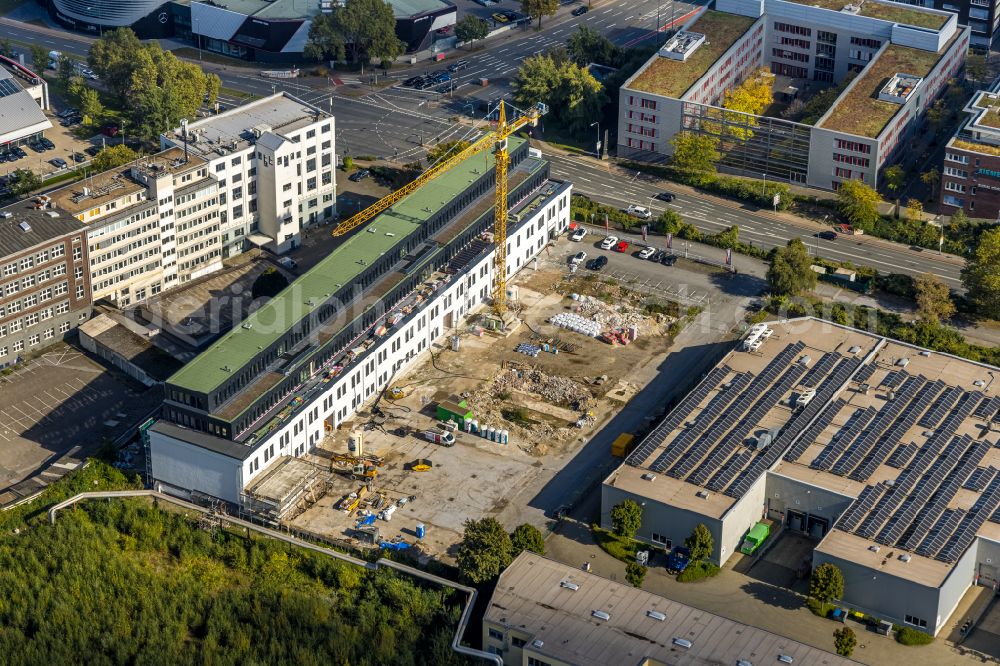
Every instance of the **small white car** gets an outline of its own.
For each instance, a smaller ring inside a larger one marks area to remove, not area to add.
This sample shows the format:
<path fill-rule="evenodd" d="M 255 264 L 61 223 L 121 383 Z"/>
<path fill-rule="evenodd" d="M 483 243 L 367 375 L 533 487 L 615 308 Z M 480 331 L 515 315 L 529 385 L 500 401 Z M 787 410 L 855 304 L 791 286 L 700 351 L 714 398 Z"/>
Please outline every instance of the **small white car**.
<path fill-rule="evenodd" d="M 570 240 L 576 242 L 581 242 L 587 234 L 587 229 L 580 227 L 570 236 Z"/>
<path fill-rule="evenodd" d="M 570 259 L 570 265 L 577 266 L 582 264 L 586 259 L 587 255 L 585 251 L 581 251 L 576 254 Z"/>
<path fill-rule="evenodd" d="M 626 212 L 630 215 L 637 218 L 647 220 L 652 217 L 651 211 L 647 208 L 636 205 L 630 205 Z"/>
<path fill-rule="evenodd" d="M 638 257 L 641 259 L 648 259 L 656 252 L 655 248 L 651 247 L 647 247 L 639 252 Z"/>
<path fill-rule="evenodd" d="M 601 249 L 606 250 L 610 250 L 618 243 L 619 239 L 618 237 L 611 235 L 607 235 L 602 241 L 600 245 Z"/>

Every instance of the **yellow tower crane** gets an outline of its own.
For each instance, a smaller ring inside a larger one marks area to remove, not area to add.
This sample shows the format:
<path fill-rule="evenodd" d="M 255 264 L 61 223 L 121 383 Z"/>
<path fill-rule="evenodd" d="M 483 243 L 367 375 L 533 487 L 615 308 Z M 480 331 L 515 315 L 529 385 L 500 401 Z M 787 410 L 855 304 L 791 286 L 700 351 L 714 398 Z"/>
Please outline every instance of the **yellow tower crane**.
<path fill-rule="evenodd" d="M 497 124 L 495 129 L 479 139 L 463 150 L 433 165 L 408 184 L 384 197 L 341 223 L 332 231 L 333 236 L 342 236 L 391 208 L 394 204 L 462 161 L 492 147 L 495 160 L 496 172 L 494 238 L 496 249 L 494 260 L 495 278 L 492 294 L 494 311 L 502 316 L 506 311 L 507 187 L 509 156 L 507 149 L 507 138 L 526 125 L 536 122 L 548 109 L 546 105 L 540 103 L 508 124 L 504 102 L 500 101 Z"/>

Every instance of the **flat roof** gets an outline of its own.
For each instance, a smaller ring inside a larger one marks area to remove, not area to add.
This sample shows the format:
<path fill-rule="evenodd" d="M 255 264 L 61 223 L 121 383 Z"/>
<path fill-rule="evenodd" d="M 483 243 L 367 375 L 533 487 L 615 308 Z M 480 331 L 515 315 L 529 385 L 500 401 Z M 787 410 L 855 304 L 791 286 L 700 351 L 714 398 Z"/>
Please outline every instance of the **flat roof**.
<path fill-rule="evenodd" d="M 712 10 L 705 10 L 693 25 L 685 26 L 685 30 L 706 34 L 707 40 L 700 46 L 684 61 L 676 60 L 655 55 L 646 66 L 626 87 L 632 90 L 642 91 L 676 98 L 681 96 L 759 19 Z"/>
<path fill-rule="evenodd" d="M 863 543 L 861 554 L 893 551 L 910 579 L 936 587 L 980 532 L 1000 528 L 1000 387 L 992 381 L 997 368 L 810 318 L 768 323 L 771 334 L 756 352 L 742 351 L 742 344 L 724 358 L 664 419 L 605 483 L 674 506 L 719 519 L 767 470 L 854 499 L 834 526 L 841 535 L 824 541 L 821 550 L 857 561 L 850 553 Z M 761 435 L 770 442 L 758 447 Z"/>
<path fill-rule="evenodd" d="M 168 383 L 192 391 L 208 393 L 223 383 L 259 353 L 274 343 L 294 325 L 322 305 L 329 297 L 343 286 L 350 285 L 357 276 L 405 237 L 414 232 L 437 212 L 446 206 L 482 174 L 493 167 L 494 159 L 488 151 L 465 160 L 398 202 L 389 210 L 366 224 L 364 230 L 356 233 L 332 251 L 328 256 L 247 318 L 242 325 L 231 330 L 172 377 Z M 511 136 L 510 141 L 512 151 L 525 140 Z"/>
<path fill-rule="evenodd" d="M 0 257 L 12 256 L 39 246 L 56 240 L 83 229 L 84 225 L 76 218 L 66 213 L 51 209 L 39 209 L 35 202 L 39 199 L 35 196 L 4 207 L 0 210 L 4 215 L 9 213 L 11 217 L 0 217 Z M 27 230 L 21 226 L 22 222 L 27 224 Z"/>
<path fill-rule="evenodd" d="M 741 659 L 754 663 L 778 663 L 779 655 L 788 655 L 796 664 L 847 666 L 857 662 L 758 628 L 742 624 L 594 574 L 524 550 L 501 575 L 484 615 L 484 622 L 507 627 L 516 634 L 528 633 L 532 638 L 523 648 L 528 654 L 583 666 L 630 665 L 653 659 L 662 664 L 682 663 L 693 666 L 713 666 L 736 663 Z M 672 643 L 676 637 L 690 641 L 691 647 L 683 648 Z M 609 620 L 597 619 L 591 615 L 594 610 L 608 612 Z M 663 620 L 648 615 L 649 610 L 663 615 Z M 561 585 L 564 581 L 578 586 L 575 590 Z"/>
<path fill-rule="evenodd" d="M 252 447 L 217 437 L 201 431 L 191 429 L 163 420 L 158 420 L 149 430 L 164 435 L 222 455 L 233 459 L 242 461 L 247 459 L 253 451 Z"/>
<path fill-rule="evenodd" d="M 321 3 L 317 0 L 214 0 L 203 4 L 223 8 L 237 13 L 262 19 L 280 20 L 307 19 L 321 13 Z M 397 18 L 411 16 L 448 7 L 449 3 L 438 0 L 388 0 Z"/>
<path fill-rule="evenodd" d="M 938 61 L 948 50 L 961 33 L 957 32 L 937 53 L 890 43 L 863 71 L 838 99 L 832 108 L 817 126 L 825 129 L 849 133 L 870 138 L 877 138 L 889 122 L 905 105 L 878 99 L 880 93 L 888 80 L 899 72 L 923 78 L 927 77 Z"/>
<path fill-rule="evenodd" d="M 217 115 L 208 117 L 188 124 L 188 133 L 197 135 L 197 140 L 188 142 L 188 152 L 205 156 L 213 156 L 230 150 L 234 141 L 238 150 L 247 147 L 254 127 L 263 125 L 269 127 L 271 132 L 284 135 L 322 119 L 333 119 L 331 115 L 318 108 L 285 93 L 281 92 L 234 108 Z M 165 136 L 178 147 L 183 143 L 180 126 Z"/>
<path fill-rule="evenodd" d="M 942 12 L 937 13 L 926 11 L 920 7 L 899 2 L 879 2 L 875 0 L 857 0 L 853 3 L 842 0 L 784 0 L 790 2 L 840 12 L 846 7 L 852 5 L 860 8 L 857 15 L 878 19 L 901 24 L 937 30 L 944 26 L 950 16 Z"/>

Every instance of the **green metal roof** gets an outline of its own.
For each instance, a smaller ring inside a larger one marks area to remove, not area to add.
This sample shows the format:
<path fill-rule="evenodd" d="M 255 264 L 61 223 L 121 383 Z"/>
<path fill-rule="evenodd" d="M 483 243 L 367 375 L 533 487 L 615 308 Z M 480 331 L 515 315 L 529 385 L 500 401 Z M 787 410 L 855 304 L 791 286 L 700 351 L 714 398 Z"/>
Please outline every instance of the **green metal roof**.
<path fill-rule="evenodd" d="M 242 325 L 231 330 L 169 379 L 169 384 L 195 392 L 209 393 L 227 380 L 262 350 L 266 349 L 344 285 L 349 285 L 366 268 L 460 194 L 486 171 L 493 168 L 494 159 L 488 150 L 462 162 L 408 196 L 367 224 L 365 228 L 334 249 L 329 255 L 245 320 Z M 509 141 L 511 152 L 525 140 L 510 136 Z"/>

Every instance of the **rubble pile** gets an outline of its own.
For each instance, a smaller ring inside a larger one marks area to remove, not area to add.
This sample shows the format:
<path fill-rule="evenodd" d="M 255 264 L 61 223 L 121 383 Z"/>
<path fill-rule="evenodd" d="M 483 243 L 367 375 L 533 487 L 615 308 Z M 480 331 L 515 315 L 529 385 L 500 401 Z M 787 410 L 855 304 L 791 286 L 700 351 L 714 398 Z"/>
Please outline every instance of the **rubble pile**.
<path fill-rule="evenodd" d="M 583 296 L 574 308 L 574 312 L 580 316 L 597 323 L 603 329 L 620 329 L 632 326 L 642 327 L 648 320 L 646 316 L 626 305 L 621 305 L 617 307 L 610 306 L 595 298 Z"/>

